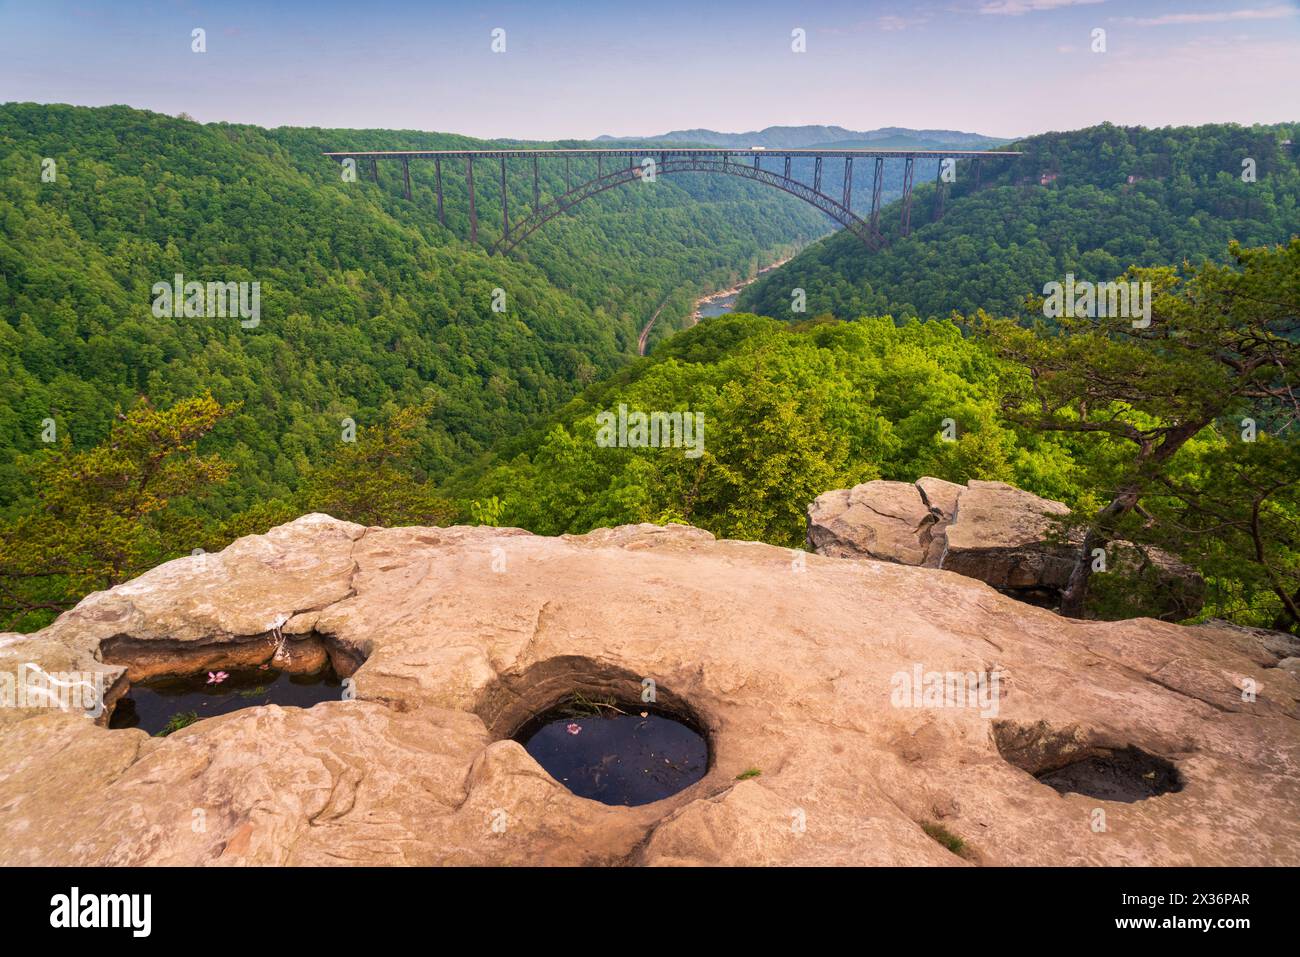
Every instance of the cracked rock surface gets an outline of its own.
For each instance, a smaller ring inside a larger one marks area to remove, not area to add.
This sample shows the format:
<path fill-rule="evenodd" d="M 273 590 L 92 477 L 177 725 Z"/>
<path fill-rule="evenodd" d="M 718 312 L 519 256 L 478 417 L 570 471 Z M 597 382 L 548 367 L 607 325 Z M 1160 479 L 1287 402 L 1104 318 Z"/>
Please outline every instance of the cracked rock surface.
<path fill-rule="evenodd" d="M 32 662 L 48 672 L 96 670 L 119 695 L 136 671 L 269 651 L 268 633 L 315 642 L 356 663 L 351 698 L 304 709 L 260 706 L 201 721 L 162 739 L 51 708 L 0 708 L 0 859 L 7 864 L 796 864 L 1300 865 L 1300 681 L 1279 664 L 1287 650 L 1232 627 L 1183 627 L 1147 619 L 1109 623 L 1074 621 L 1005 597 L 979 581 L 933 567 L 812 555 L 793 563 L 789 549 L 727 540 L 685 526 L 629 526 L 555 538 L 495 528 L 370 528 L 310 515 L 211 555 L 178 559 L 84 602 L 38 634 L 0 636 L 0 674 Z M 576 798 L 509 738 L 520 720 L 574 689 L 635 696 L 653 678 L 663 703 L 689 709 L 710 736 L 711 767 L 704 779 L 668 799 L 630 809 Z M 1182 789 L 1129 804 L 1058 792 L 1032 776 L 1071 755 L 1133 746 L 1175 764 Z M 997 672 L 1000 691 L 983 706 L 917 706 L 894 695 L 898 674 Z M 895 490 L 849 502 L 912 529 L 944 522 L 943 487 L 934 487 L 918 508 Z M 924 824 L 938 824 L 967 843 L 961 858 L 925 834 Z M 917 555 L 901 534 L 872 546 Z M 104 643 L 131 650 L 131 661 L 105 661 Z M 1105 810 L 1105 830 L 1093 830 L 1097 807 Z M 1016 765 L 998 749 L 1014 741 Z"/>

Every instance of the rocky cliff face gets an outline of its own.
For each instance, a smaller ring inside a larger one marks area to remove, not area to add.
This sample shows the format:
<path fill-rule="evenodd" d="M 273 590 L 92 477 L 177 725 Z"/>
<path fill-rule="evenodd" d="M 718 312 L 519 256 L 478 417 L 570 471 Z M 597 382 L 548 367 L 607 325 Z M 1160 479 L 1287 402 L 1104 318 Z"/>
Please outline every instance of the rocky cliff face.
<path fill-rule="evenodd" d="M 302 709 L 260 706 L 205 720 L 161 739 L 49 707 L 0 708 L 0 858 L 10 864 L 1279 864 L 1300 865 L 1300 682 L 1275 664 L 1296 652 L 1289 641 L 1232 628 L 1187 628 L 1148 619 L 1113 623 L 1072 621 L 1006 597 L 979 581 L 938 569 L 865 559 L 845 560 L 714 538 L 690 527 L 632 526 L 555 539 L 490 527 L 371 529 L 313 514 L 213 555 L 179 559 L 86 601 L 35 636 L 0 635 L 0 673 L 13 675 L 30 663 L 48 673 L 99 672 L 113 701 L 131 681 L 166 672 L 331 656 L 349 680 L 349 698 Z M 662 801 L 628 809 L 573 796 L 509 737 L 526 719 L 573 690 L 633 700 L 652 679 L 662 706 L 690 714 L 710 737 L 710 770 L 700 782 Z"/>
<path fill-rule="evenodd" d="M 915 483 L 878 480 L 820 495 L 808 508 L 808 543 L 816 553 L 836 557 L 862 557 L 949 570 L 984 582 L 1009 595 L 1045 607 L 1056 607 L 1069 580 L 1081 540 L 1067 538 L 1055 524 L 1070 514 L 1069 507 L 1000 482 L 971 480 L 966 487 L 926 476 Z M 1145 612 L 1171 621 L 1189 618 L 1201 609 L 1205 584 L 1196 571 L 1159 549 L 1140 550 L 1125 541 L 1107 545 L 1108 575 L 1128 579 L 1134 598 L 1118 602 L 1108 617 L 1131 617 Z M 1107 583 L 1100 573 L 1093 580 L 1096 586 Z"/>

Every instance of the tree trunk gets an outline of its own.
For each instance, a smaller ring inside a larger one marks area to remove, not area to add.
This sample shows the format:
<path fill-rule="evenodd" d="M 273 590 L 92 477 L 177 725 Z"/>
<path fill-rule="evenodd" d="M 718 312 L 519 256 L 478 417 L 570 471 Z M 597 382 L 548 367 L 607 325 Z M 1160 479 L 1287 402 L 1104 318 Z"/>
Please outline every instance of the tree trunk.
<path fill-rule="evenodd" d="M 1278 631 L 1291 632 L 1300 622 L 1300 616 L 1295 612 L 1300 606 L 1300 588 L 1289 599 L 1283 591 L 1276 591 L 1284 604 L 1273 623 L 1272 628 Z"/>
<path fill-rule="evenodd" d="M 1101 510 L 1086 532 L 1067 585 L 1062 594 L 1059 613 L 1065 617 L 1082 618 L 1084 614 L 1092 563 L 1092 553 L 1094 549 L 1108 544 L 1111 524 L 1137 506 L 1140 495 L 1139 487 L 1135 484 L 1122 487 L 1111 503 Z"/>
<path fill-rule="evenodd" d="M 1059 613 L 1063 616 L 1080 618 L 1084 616 L 1093 549 L 1107 545 L 1114 522 L 1136 507 L 1143 491 L 1153 475 L 1193 436 L 1213 420 L 1211 416 L 1197 421 L 1186 422 L 1168 432 L 1157 447 L 1144 441 L 1134 464 L 1133 480 L 1120 487 L 1111 503 L 1101 510 L 1089 527 L 1062 597 Z"/>

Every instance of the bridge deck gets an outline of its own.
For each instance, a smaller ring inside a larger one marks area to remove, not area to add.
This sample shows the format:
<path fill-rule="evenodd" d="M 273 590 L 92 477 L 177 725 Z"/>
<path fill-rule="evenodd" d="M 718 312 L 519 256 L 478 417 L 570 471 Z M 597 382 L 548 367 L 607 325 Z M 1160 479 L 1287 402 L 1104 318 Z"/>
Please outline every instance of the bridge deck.
<path fill-rule="evenodd" d="M 477 157 L 492 158 L 522 156 L 566 156 L 591 155 L 633 157 L 655 154 L 672 156 L 735 155 L 751 156 L 766 154 L 781 156 L 807 157 L 932 158 L 1015 157 L 1023 154 L 1017 151 L 987 150 L 890 150 L 842 149 L 789 149 L 773 147 L 760 149 L 715 147 L 707 148 L 678 148 L 647 146 L 639 148 L 566 149 L 562 148 L 529 149 L 354 151 L 324 152 L 325 156 L 343 158 L 381 157 L 398 158 L 431 157 Z"/>

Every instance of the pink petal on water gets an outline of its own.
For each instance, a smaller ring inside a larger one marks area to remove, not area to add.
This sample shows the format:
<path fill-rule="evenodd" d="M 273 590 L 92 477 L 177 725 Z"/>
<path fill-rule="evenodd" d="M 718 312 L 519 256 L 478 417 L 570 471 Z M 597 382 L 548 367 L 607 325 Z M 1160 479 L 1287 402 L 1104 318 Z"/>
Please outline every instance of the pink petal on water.
<path fill-rule="evenodd" d="M 576 735 L 580 733 L 582 729 L 581 726 L 576 723 L 569 723 L 566 728 L 569 734 Z"/>

